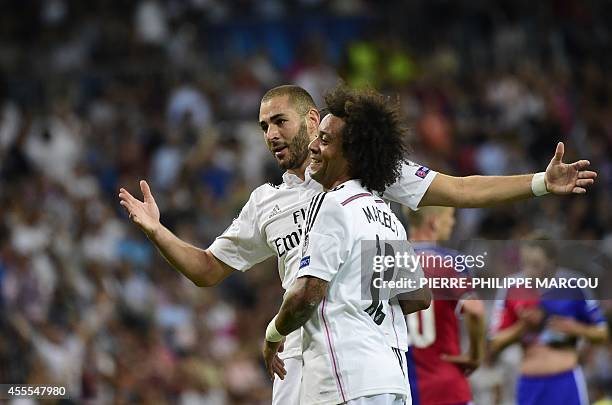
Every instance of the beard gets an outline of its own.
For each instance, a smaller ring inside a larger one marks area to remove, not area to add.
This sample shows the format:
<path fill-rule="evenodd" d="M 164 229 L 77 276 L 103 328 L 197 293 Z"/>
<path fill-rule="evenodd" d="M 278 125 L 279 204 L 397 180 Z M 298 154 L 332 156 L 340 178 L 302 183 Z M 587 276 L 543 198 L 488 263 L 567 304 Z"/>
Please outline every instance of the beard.
<path fill-rule="evenodd" d="M 278 163 L 283 170 L 287 170 L 299 168 L 307 158 L 309 154 L 308 146 L 310 142 L 307 130 L 306 122 L 302 122 L 298 133 L 287 146 L 289 156 L 287 161 Z"/>

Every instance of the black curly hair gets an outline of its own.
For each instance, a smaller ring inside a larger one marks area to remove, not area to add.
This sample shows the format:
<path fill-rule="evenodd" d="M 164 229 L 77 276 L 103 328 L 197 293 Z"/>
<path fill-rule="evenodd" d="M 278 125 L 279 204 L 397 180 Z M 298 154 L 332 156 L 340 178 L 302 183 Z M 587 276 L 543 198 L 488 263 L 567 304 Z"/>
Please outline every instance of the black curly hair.
<path fill-rule="evenodd" d="M 352 178 L 360 179 L 364 187 L 371 191 L 382 193 L 386 187 L 394 183 L 400 177 L 402 164 L 406 159 L 408 152 L 407 140 L 408 128 L 403 124 L 400 116 L 398 103 L 392 103 L 384 96 L 372 89 L 352 90 L 344 84 L 340 84 L 325 95 L 326 108 L 323 110 L 343 120 L 345 124 L 342 135 L 342 146 L 343 154 L 349 165 L 349 173 Z"/>

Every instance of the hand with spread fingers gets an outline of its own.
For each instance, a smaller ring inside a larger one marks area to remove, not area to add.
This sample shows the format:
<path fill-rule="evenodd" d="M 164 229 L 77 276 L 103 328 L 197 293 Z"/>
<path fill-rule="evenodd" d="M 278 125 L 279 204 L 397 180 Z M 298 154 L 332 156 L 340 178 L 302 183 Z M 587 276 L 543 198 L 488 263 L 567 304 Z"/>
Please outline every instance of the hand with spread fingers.
<path fill-rule="evenodd" d="M 586 170 L 590 163 L 588 160 L 580 160 L 570 164 L 563 163 L 564 147 L 564 143 L 560 142 L 557 145 L 555 154 L 551 161 L 547 167 L 545 175 L 545 180 L 546 188 L 550 193 L 562 195 L 571 194 L 582 194 L 586 193 L 586 188 L 594 183 L 597 173 L 593 171 Z"/>
<path fill-rule="evenodd" d="M 125 189 L 121 188 L 119 193 L 120 203 L 127 211 L 131 220 L 140 227 L 147 236 L 151 237 L 160 226 L 160 212 L 149 187 L 146 181 L 142 180 L 140 182 L 140 187 L 143 195 L 144 201 L 139 200 L 133 196 Z"/>

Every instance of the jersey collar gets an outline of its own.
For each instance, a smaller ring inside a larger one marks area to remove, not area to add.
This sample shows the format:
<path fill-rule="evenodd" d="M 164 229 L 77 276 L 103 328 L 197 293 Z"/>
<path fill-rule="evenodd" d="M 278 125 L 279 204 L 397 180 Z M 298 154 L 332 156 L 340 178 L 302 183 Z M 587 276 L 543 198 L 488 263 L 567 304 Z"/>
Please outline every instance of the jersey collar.
<path fill-rule="evenodd" d="M 333 190 L 334 190 L 342 186 L 343 187 L 347 186 L 350 187 L 362 187 L 361 181 L 358 179 L 351 179 L 344 181 L 345 182 L 339 184 L 332 189 Z"/>
<path fill-rule="evenodd" d="M 311 170 L 309 165 L 305 171 L 305 177 L 303 181 L 301 178 L 296 175 L 287 171 L 282 175 L 283 181 L 289 189 L 290 188 L 309 183 L 311 180 Z"/>

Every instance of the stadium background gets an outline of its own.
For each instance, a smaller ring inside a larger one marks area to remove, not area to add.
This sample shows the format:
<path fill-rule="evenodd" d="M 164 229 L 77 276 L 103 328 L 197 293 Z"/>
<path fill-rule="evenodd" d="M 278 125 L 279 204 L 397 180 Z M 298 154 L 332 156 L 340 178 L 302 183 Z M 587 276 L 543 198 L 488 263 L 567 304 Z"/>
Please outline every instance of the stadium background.
<path fill-rule="evenodd" d="M 263 263 L 247 273 L 232 276 L 216 288 L 198 289 L 168 266 L 119 207 L 117 194 L 120 185 L 136 193 L 139 178 L 148 178 L 162 210 L 162 222 L 184 239 L 205 247 L 230 223 L 254 187 L 266 181 L 280 182 L 280 173 L 266 149 L 256 122 L 261 94 L 274 85 L 290 82 L 300 84 L 318 98 L 341 77 L 354 86 L 370 84 L 393 97 L 398 97 L 414 131 L 414 159 L 449 174 L 511 174 L 544 170 L 558 140 L 566 142 L 566 160 L 587 157 L 600 176 L 586 197 L 546 198 L 497 208 L 459 211 L 455 238 L 515 239 L 538 227 L 561 239 L 605 239 L 612 243 L 612 42 L 612 3 L 605 1 L 403 1 L 327 0 L 260 1 L 176 0 L 112 1 L 41 0 L 1 2 L 0 13 L 0 383 L 53 383 L 68 386 L 74 403 L 150 403 L 261 404 L 269 402 L 271 389 L 260 360 L 260 346 L 266 324 L 280 302 L 281 293 L 274 261 Z M 518 352 L 509 351 L 497 366 L 477 372 L 472 379 L 476 404 L 511 403 Z M 592 400 L 598 395 L 597 388 L 612 377 L 612 346 L 585 349 L 583 356 Z"/>

